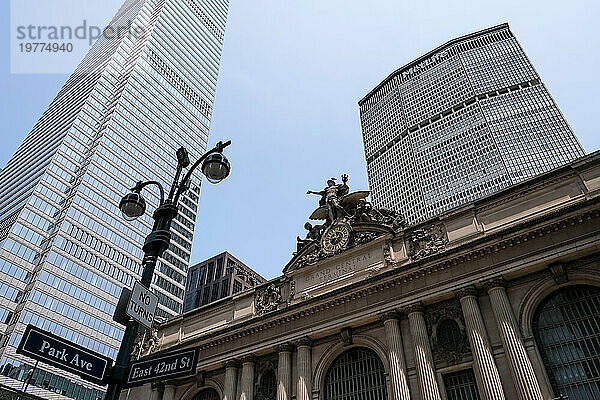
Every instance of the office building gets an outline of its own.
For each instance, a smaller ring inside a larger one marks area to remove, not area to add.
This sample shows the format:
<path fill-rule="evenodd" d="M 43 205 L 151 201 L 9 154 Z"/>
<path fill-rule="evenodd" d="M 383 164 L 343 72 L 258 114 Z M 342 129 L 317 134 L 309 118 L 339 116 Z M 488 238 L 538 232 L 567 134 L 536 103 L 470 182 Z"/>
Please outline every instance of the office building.
<path fill-rule="evenodd" d="M 151 213 L 158 205 L 159 195 L 155 188 L 145 192 L 148 211 L 144 217 L 134 222 L 125 221 L 118 208 L 120 199 L 136 181 L 156 179 L 168 190 L 175 173 L 177 147 L 184 146 L 194 161 L 206 148 L 228 7 L 228 0 L 126 0 L 106 29 L 65 84 L 0 174 L 0 367 L 0 383 L 20 388 L 34 362 L 14 353 L 25 326 L 31 323 L 114 359 L 125 329 L 111 319 L 122 287 L 129 287 L 141 277 L 142 244 L 152 225 Z M 180 201 L 180 213 L 173 223 L 171 246 L 159 261 L 151 288 L 159 297 L 157 316 L 167 318 L 181 313 L 199 195 L 200 179 L 198 173 L 191 188 Z M 70 398 L 92 400 L 103 397 L 103 387 L 86 383 L 76 377 L 40 363 L 38 369 L 33 372 L 29 388 L 43 397 Z"/>
<path fill-rule="evenodd" d="M 184 312 L 203 306 L 223 298 L 228 297 L 266 282 L 266 279 L 226 251 L 215 256 L 189 267 L 183 309 Z"/>
<path fill-rule="evenodd" d="M 393 72 L 359 102 L 368 176 L 374 205 L 402 212 L 409 223 L 417 223 L 453 208 L 495 192 L 567 163 L 583 155 L 584 151 L 552 97 L 506 23 L 452 40 Z"/>

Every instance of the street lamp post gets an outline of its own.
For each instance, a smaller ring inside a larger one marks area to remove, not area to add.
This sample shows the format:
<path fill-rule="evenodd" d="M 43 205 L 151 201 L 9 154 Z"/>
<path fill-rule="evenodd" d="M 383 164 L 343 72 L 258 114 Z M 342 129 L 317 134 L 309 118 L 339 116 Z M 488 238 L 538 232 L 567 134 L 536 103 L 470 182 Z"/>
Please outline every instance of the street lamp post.
<path fill-rule="evenodd" d="M 143 188 L 149 185 L 156 185 L 160 192 L 160 203 L 153 215 L 154 222 L 152 231 L 146 238 L 143 246 L 144 256 L 142 262 L 143 269 L 141 283 L 146 289 L 150 287 L 157 260 L 169 246 L 171 236 L 170 229 L 171 223 L 178 213 L 178 203 L 180 195 L 189 189 L 192 172 L 202 164 L 202 172 L 211 183 L 217 183 L 228 177 L 230 170 L 230 165 L 227 159 L 222 153 L 224 148 L 231 144 L 231 140 L 224 143 L 218 142 L 216 146 L 201 156 L 186 173 L 183 179 L 179 180 L 184 169 L 188 167 L 190 163 L 187 151 L 182 146 L 177 152 L 177 170 L 167 198 L 164 198 L 164 190 L 161 184 L 156 181 L 139 182 L 131 189 L 132 191 L 121 199 L 119 207 L 125 218 L 131 221 L 141 216 L 145 213 L 146 204 L 141 192 Z M 138 328 L 138 322 L 130 319 L 127 324 L 117 357 L 111 373 L 105 400 L 118 400 L 123 383 L 126 379 L 127 369 Z"/>

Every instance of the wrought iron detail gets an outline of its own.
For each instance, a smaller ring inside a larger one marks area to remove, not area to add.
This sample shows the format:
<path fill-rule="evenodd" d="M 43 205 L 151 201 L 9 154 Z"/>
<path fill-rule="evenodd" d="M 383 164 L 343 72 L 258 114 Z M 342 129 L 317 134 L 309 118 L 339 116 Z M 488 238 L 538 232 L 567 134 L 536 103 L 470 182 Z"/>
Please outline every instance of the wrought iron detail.
<path fill-rule="evenodd" d="M 359 347 L 347 350 L 343 353 L 333 362 L 326 375 L 324 383 L 324 400 L 345 400 L 349 399 L 358 400 L 387 399 L 386 380 L 384 373 L 383 363 L 374 351 L 367 348 Z"/>
<path fill-rule="evenodd" d="M 600 332 L 597 328 L 600 324 L 600 289 L 594 287 L 580 285 L 568 287 L 550 294 L 538 307 L 534 316 L 533 333 L 554 392 L 555 396 L 564 395 L 570 400 L 583 400 L 600 398 L 600 375 L 597 367 L 600 363 Z"/>

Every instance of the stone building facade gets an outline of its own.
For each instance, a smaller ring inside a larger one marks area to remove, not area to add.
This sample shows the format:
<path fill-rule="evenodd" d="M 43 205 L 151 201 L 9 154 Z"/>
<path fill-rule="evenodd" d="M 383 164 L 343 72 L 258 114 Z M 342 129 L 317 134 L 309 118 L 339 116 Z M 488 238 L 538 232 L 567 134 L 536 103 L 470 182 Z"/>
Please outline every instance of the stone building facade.
<path fill-rule="evenodd" d="M 201 347 L 196 376 L 131 388 L 129 400 L 292 400 L 373 399 L 410 400 L 482 399 L 487 400 L 536 400 L 567 396 L 570 400 L 595 398 L 600 390 L 600 295 L 600 153 L 595 152 L 568 165 L 442 215 L 417 226 L 394 226 L 374 221 L 350 224 L 352 239 L 343 250 L 324 257 L 310 257 L 312 243 L 301 248 L 286 265 L 281 276 L 255 288 L 174 318 L 158 326 L 157 341 L 150 351 L 155 354 L 196 346 Z"/>

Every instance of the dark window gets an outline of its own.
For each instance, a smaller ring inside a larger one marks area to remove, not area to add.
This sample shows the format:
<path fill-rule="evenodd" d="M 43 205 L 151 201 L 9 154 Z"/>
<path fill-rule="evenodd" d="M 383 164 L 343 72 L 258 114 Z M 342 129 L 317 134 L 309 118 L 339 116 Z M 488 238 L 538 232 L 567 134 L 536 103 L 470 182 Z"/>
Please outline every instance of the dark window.
<path fill-rule="evenodd" d="M 242 291 L 242 287 L 243 287 L 241 282 L 237 280 L 234 280 L 233 285 L 233 293 L 235 294 L 241 291 Z"/>
<path fill-rule="evenodd" d="M 479 400 L 480 398 L 477 389 L 474 374 L 471 368 L 453 373 L 443 375 L 444 383 L 446 390 L 448 400 Z"/>
<path fill-rule="evenodd" d="M 195 284 L 197 283 L 196 280 L 198 276 L 198 270 L 196 269 L 191 272 L 191 276 L 189 281 L 187 285 L 188 287 L 189 288 L 187 289 L 198 286 Z"/>
<path fill-rule="evenodd" d="M 383 365 L 376 353 L 369 349 L 365 348 L 353 348 L 343 353 L 336 359 L 327 372 L 325 379 L 324 388 L 324 400 L 358 400 L 387 399 L 386 382 Z"/>
<path fill-rule="evenodd" d="M 600 289 L 584 285 L 570 287 L 554 292 L 542 302 L 536 311 L 533 324 L 534 336 L 539 349 L 551 383 L 555 396 L 565 395 L 570 400 L 583 400 L 600 398 Z"/>
<path fill-rule="evenodd" d="M 216 266 L 215 279 L 219 279 L 222 277 L 223 273 L 223 260 L 222 258 L 218 258 L 216 262 Z"/>
<path fill-rule="evenodd" d="M 440 345 L 445 349 L 449 351 L 456 351 L 460 347 L 462 340 L 462 336 L 460 328 L 458 324 L 455 320 L 451 319 L 445 319 L 438 324 L 437 329 L 437 340 Z"/>
<path fill-rule="evenodd" d="M 203 265 L 200 269 L 198 281 L 198 285 L 196 286 L 200 287 L 204 285 L 206 276 L 206 267 L 204 266 Z"/>
<path fill-rule="evenodd" d="M 230 295 L 229 290 L 230 283 L 229 279 L 224 279 L 221 284 L 221 296 L 224 297 L 228 296 Z"/>
<path fill-rule="evenodd" d="M 193 400 L 220 400 L 220 398 L 217 392 L 213 389 L 204 389 L 195 395 L 192 399 Z"/>
<path fill-rule="evenodd" d="M 260 383 L 258 387 L 259 391 L 259 398 L 266 400 L 273 400 L 276 398 L 277 386 L 277 381 L 276 374 L 274 369 L 268 369 L 261 375 L 260 379 Z"/>
<path fill-rule="evenodd" d="M 214 262 L 209 262 L 208 265 L 206 281 L 206 283 L 212 282 L 214 273 Z"/>
<path fill-rule="evenodd" d="M 210 286 L 209 286 L 205 288 L 204 289 L 202 303 L 202 305 L 206 304 L 209 302 L 210 294 Z"/>
<path fill-rule="evenodd" d="M 217 281 L 212 287 L 212 292 L 211 301 L 215 301 L 219 299 L 219 284 Z"/>

